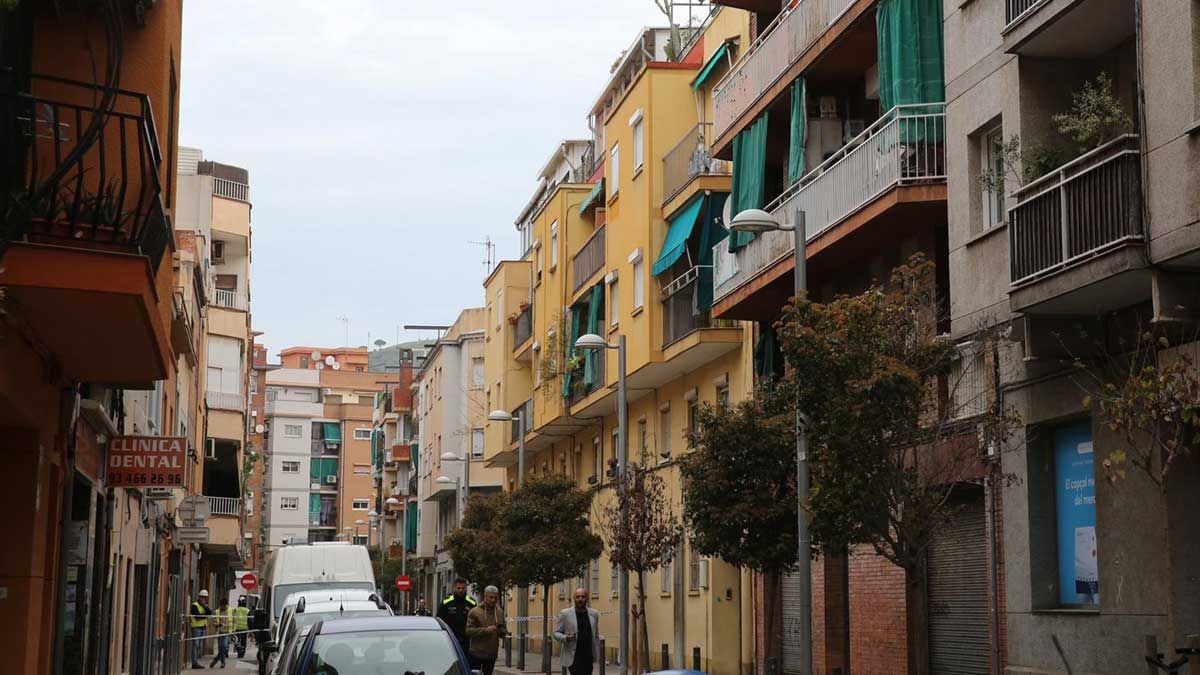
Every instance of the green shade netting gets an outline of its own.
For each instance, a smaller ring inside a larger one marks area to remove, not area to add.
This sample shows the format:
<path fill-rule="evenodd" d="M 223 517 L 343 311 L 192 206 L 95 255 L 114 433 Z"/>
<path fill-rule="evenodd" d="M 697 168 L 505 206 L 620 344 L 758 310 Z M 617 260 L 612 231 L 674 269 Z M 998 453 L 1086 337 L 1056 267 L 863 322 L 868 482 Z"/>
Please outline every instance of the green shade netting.
<path fill-rule="evenodd" d="M 693 231 L 695 224 L 703 206 L 703 193 L 695 196 L 671 221 L 659 255 L 652 268 L 652 275 L 656 276 L 669 270 L 674 263 L 686 252 L 687 242 Z"/>
<path fill-rule="evenodd" d="M 417 528 L 419 517 L 419 507 L 414 503 L 408 503 L 405 514 L 406 520 L 405 552 L 416 550 L 417 540 Z"/>
<path fill-rule="evenodd" d="M 881 110 L 890 111 L 897 106 L 936 103 L 945 101 L 943 18 L 941 1 L 937 0 L 881 0 L 876 13 L 879 81 Z M 899 133 L 901 143 L 913 143 L 927 138 L 938 143 L 944 138 L 944 123 L 940 116 L 901 119 Z M 918 108 L 904 110 L 905 115 L 921 115 L 940 112 L 940 105 L 937 110 Z"/>
<path fill-rule="evenodd" d="M 767 133 L 768 129 L 769 111 L 764 114 L 736 136 L 733 141 L 733 170 L 731 198 L 733 202 L 731 211 L 735 215 L 747 209 L 764 207 Z M 743 247 L 755 237 L 752 233 L 733 232 L 729 237 L 729 251 L 734 252 Z"/>
<path fill-rule="evenodd" d="M 731 48 L 733 43 L 726 41 L 719 47 L 708 60 L 694 80 L 692 81 L 691 88 L 695 90 L 702 86 L 721 62 Z"/>
<path fill-rule="evenodd" d="M 324 439 L 327 442 L 340 443 L 342 439 L 340 424 L 335 422 L 328 422 L 323 423 Z"/>
<path fill-rule="evenodd" d="M 603 305 L 604 291 L 602 284 L 596 284 L 592 288 L 588 305 L 587 326 L 587 333 L 594 334 L 599 334 L 599 327 L 601 310 Z M 585 351 L 584 380 L 584 385 L 589 388 L 596 383 L 597 375 L 597 357 L 596 350 L 590 350 Z"/>
<path fill-rule="evenodd" d="M 722 221 L 724 206 L 729 196 L 726 192 L 713 192 L 707 196 L 700 218 L 701 222 L 697 264 L 700 268 L 697 293 L 697 308 L 701 313 L 711 309 L 713 302 L 713 248 L 729 235 Z"/>
<path fill-rule="evenodd" d="M 806 87 L 804 77 L 798 77 L 791 86 L 791 114 L 788 173 L 787 184 L 792 184 L 804 174 L 805 168 L 806 127 L 807 118 L 806 97 Z"/>
<path fill-rule="evenodd" d="M 310 495 L 310 505 L 309 510 L 310 514 L 319 514 L 321 510 L 321 499 L 319 494 L 314 493 Z"/>

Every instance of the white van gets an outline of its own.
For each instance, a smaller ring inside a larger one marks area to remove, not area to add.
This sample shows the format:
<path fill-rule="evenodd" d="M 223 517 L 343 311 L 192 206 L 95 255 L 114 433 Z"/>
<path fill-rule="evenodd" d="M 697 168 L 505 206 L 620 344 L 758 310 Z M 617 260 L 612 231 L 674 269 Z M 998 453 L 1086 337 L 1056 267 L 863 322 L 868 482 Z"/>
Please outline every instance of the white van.
<path fill-rule="evenodd" d="M 291 544 L 277 548 L 268 560 L 263 585 L 263 604 L 270 609 L 272 628 L 276 624 L 282 611 L 287 597 L 292 594 L 308 590 L 355 589 L 375 590 L 376 585 L 367 547 L 346 542 L 316 542 L 312 543 Z"/>

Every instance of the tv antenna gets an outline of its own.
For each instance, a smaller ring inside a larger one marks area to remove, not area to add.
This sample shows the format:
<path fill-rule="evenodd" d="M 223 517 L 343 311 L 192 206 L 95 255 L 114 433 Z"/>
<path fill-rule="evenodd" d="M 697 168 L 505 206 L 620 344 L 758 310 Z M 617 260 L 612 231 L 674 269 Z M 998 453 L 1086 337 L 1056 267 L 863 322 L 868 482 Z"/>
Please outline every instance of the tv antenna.
<path fill-rule="evenodd" d="M 350 346 L 350 320 L 348 315 L 342 314 L 336 317 L 336 321 L 337 320 L 343 323 L 346 337 L 345 344 L 347 347 Z"/>
<path fill-rule="evenodd" d="M 495 264 L 495 245 L 490 239 L 490 235 L 486 235 L 483 241 L 469 241 L 468 243 L 482 246 L 485 252 L 485 256 L 482 263 L 485 268 L 485 277 L 491 274 Z"/>

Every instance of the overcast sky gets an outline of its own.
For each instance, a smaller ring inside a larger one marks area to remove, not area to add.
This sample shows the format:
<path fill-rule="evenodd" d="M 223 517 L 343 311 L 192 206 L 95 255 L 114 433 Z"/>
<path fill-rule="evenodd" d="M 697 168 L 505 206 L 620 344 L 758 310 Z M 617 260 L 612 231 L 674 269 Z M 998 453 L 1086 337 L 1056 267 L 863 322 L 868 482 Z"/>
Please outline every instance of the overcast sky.
<path fill-rule="evenodd" d="M 469 243 L 491 236 L 499 260 L 515 258 L 519 246 L 513 222 L 536 186 L 535 176 L 560 139 L 587 137 L 586 114 L 607 79 L 610 65 L 644 26 L 665 23 L 651 0 L 516 0 L 400 1 L 194 0 L 185 3 L 180 143 L 203 149 L 206 158 L 249 169 L 253 207 L 252 314 L 274 361 L 279 349 L 292 345 L 340 346 L 347 342 L 339 315 L 349 316 L 352 345 L 382 338 L 394 343 L 400 324 L 450 324 L 461 308 L 482 305 L 483 247 Z"/>

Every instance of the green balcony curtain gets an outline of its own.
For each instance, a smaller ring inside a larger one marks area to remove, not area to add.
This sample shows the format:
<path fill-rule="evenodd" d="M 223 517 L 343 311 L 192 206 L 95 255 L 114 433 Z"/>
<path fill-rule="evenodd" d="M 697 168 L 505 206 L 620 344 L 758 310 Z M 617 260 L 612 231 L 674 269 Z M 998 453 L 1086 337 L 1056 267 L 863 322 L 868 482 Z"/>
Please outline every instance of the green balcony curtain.
<path fill-rule="evenodd" d="M 807 120 L 806 85 L 804 77 L 798 77 L 791 86 L 791 111 L 788 174 L 787 182 L 790 185 L 799 179 L 805 172 L 806 125 Z"/>
<path fill-rule="evenodd" d="M 722 221 L 725 204 L 730 193 L 714 192 L 707 196 L 700 217 L 698 256 L 699 275 L 697 293 L 697 310 L 703 313 L 711 309 L 713 302 L 713 248 L 728 236 L 728 232 Z"/>
<path fill-rule="evenodd" d="M 329 443 L 340 443 L 342 439 L 341 428 L 340 423 L 332 422 L 323 423 L 324 440 Z"/>
<path fill-rule="evenodd" d="M 419 469 L 419 444 L 414 442 L 410 444 L 410 471 L 416 476 Z"/>
<path fill-rule="evenodd" d="M 417 543 L 417 527 L 419 519 L 419 507 L 415 502 L 411 502 L 406 505 L 405 517 L 406 521 L 405 552 L 407 553 L 416 549 Z"/>
<path fill-rule="evenodd" d="M 759 335 L 753 354 L 755 374 L 759 379 L 776 378 L 783 374 L 784 360 L 777 333 L 772 322 L 768 321 L 759 321 Z"/>
<path fill-rule="evenodd" d="M 310 474 L 311 482 L 316 483 L 325 484 L 325 477 L 332 475 L 336 476 L 338 466 L 337 459 L 329 458 L 313 458 L 311 461 Z"/>
<path fill-rule="evenodd" d="M 881 0 L 877 8 L 877 44 L 879 63 L 880 104 L 883 111 L 889 111 L 900 105 L 939 103 L 945 101 L 943 24 L 942 3 L 938 0 Z M 927 138 L 939 143 L 944 136 L 944 125 L 940 118 L 903 119 L 900 124 L 900 143 L 913 143 Z M 918 107 L 909 113 L 937 112 L 931 107 L 927 112 Z"/>
<path fill-rule="evenodd" d="M 764 207 L 765 194 L 765 173 L 767 134 L 769 121 L 769 111 L 765 113 L 735 137 L 733 143 L 732 212 L 735 215 L 747 209 Z M 729 251 L 734 252 L 743 247 L 755 237 L 752 233 L 735 233 L 729 235 Z"/>
<path fill-rule="evenodd" d="M 600 322 L 602 313 L 604 294 L 603 284 L 597 284 L 592 287 L 588 304 L 587 324 L 586 329 L 587 333 L 600 334 Z M 597 361 L 598 357 L 595 350 L 586 350 L 584 357 L 585 361 L 584 368 L 584 386 L 590 388 L 597 382 Z"/>
<path fill-rule="evenodd" d="M 580 330 L 582 326 L 582 308 L 577 306 L 570 307 L 570 332 L 564 345 L 562 351 L 565 356 L 563 365 L 564 371 L 562 379 L 562 396 L 565 398 L 569 397 L 572 383 L 572 373 L 567 366 L 566 361 L 570 360 L 575 352 L 574 344 L 580 335 Z"/>
<path fill-rule="evenodd" d="M 320 495 L 316 493 L 312 493 L 310 496 L 310 501 L 309 514 L 320 514 L 321 510 L 321 502 Z"/>

